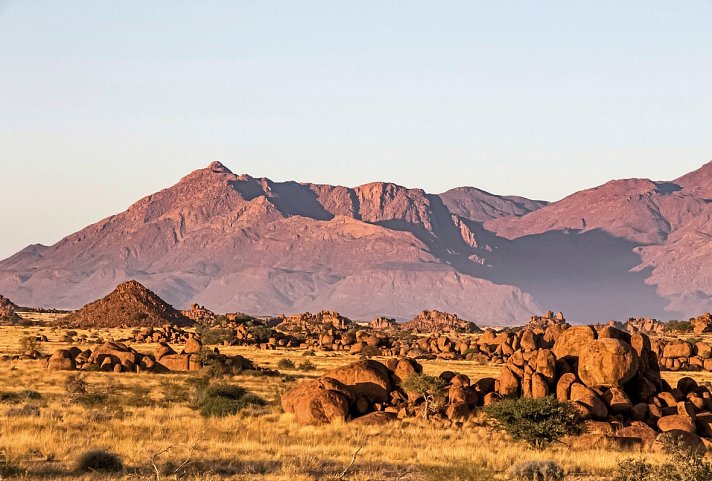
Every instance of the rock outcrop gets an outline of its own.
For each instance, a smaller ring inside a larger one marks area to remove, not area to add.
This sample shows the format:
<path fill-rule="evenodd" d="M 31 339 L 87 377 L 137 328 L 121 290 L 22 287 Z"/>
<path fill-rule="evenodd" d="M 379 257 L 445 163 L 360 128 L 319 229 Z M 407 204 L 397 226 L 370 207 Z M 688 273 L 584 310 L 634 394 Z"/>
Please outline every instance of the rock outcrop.
<path fill-rule="evenodd" d="M 708 388 L 699 385 L 690 378 L 681 378 L 675 387 L 671 387 L 661 378 L 656 350 L 647 335 L 640 333 L 632 334 L 607 326 L 598 332 L 587 325 L 565 330 L 551 348 L 520 348 L 511 355 L 503 366 L 495 387 L 496 397 L 521 396 L 538 398 L 553 394 L 560 400 L 573 402 L 585 418 L 591 420 L 589 426 L 591 434 L 635 439 L 640 446 L 650 446 L 664 433 L 685 431 L 696 444 L 703 445 L 701 437 L 709 437 L 712 432 L 697 420 L 712 416 L 712 394 Z M 670 343 L 666 348 L 670 354 L 690 354 L 691 348 Z"/>
<path fill-rule="evenodd" d="M 401 325 L 403 329 L 410 329 L 416 332 L 432 333 L 435 332 L 467 332 L 471 333 L 482 332 L 480 328 L 475 323 L 461 319 L 457 315 L 435 310 L 425 310 L 419 314 L 413 319 Z"/>
<path fill-rule="evenodd" d="M 145 372 L 156 373 L 198 371 L 208 366 L 218 366 L 222 372 L 238 372 L 248 370 L 260 370 L 270 373 L 274 372 L 257 367 L 251 360 L 239 355 L 229 356 L 221 354 L 215 350 L 211 351 L 203 349 L 202 344 L 196 339 L 191 339 L 180 353 L 175 352 L 167 343 L 160 343 L 152 355 L 140 353 L 131 347 L 119 342 L 107 342 L 93 349 L 82 349 L 78 347 L 56 350 L 47 361 L 47 369 L 52 370 L 97 370 L 111 372 Z"/>
<path fill-rule="evenodd" d="M 17 307 L 14 303 L 4 296 L 0 295 L 0 321 L 9 322 L 13 322 L 19 319 L 15 312 Z"/>

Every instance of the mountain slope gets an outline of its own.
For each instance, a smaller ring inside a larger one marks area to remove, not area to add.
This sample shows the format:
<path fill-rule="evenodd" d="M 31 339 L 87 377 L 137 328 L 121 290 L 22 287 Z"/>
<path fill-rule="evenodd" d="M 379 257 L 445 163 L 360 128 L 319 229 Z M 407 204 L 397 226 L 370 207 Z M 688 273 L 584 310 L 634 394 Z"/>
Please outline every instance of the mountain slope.
<path fill-rule="evenodd" d="M 425 308 L 448 309 L 475 321 L 495 319 L 512 324 L 541 308 L 529 295 L 514 286 L 501 285 L 460 272 L 452 264 L 478 266 L 468 258 L 477 250 L 468 232 L 438 196 L 388 183 L 372 183 L 354 188 L 274 181 L 235 174 L 218 162 L 188 175 L 172 187 L 141 199 L 122 213 L 103 220 L 65 238 L 51 247 L 33 246 L 0 263 L 0 289 L 23 304 L 75 308 L 111 291 L 117 283 L 132 279 L 140 280 L 177 308 L 197 302 L 217 311 L 243 311 L 258 314 L 274 314 L 304 310 L 338 309 L 350 317 L 366 319 L 384 314 L 406 320 Z M 488 217 L 521 210 L 521 202 L 490 196 L 500 211 L 473 215 Z"/>
<path fill-rule="evenodd" d="M 632 314 L 634 308 L 661 316 L 691 317 L 697 313 L 712 310 L 712 203 L 709 198 L 712 193 L 712 162 L 672 182 L 656 182 L 646 179 L 633 179 L 613 181 L 599 187 L 578 192 L 562 200 L 520 217 L 499 218 L 485 222 L 484 227 L 498 237 L 508 239 L 510 250 L 517 251 L 513 255 L 501 254 L 498 282 L 511 282 L 529 291 L 543 303 L 570 289 L 580 292 L 588 285 L 590 294 L 598 293 L 600 297 L 588 294 L 588 301 L 575 291 L 566 297 L 581 304 L 605 301 L 609 306 L 619 301 L 631 307 L 617 306 L 615 312 Z M 560 259 L 568 259 L 569 273 L 558 270 L 557 275 L 567 279 L 561 284 L 541 276 L 536 287 L 524 280 L 527 269 L 521 264 L 511 265 L 523 250 L 542 260 L 539 267 L 556 265 Z M 548 239 L 547 248 L 541 248 L 543 238 Z M 591 275 L 591 271 L 601 271 L 599 276 Z M 602 312 L 602 307 L 595 307 L 596 312 Z M 521 247 L 511 249 L 512 244 Z M 509 275 L 501 275 L 509 269 Z M 544 293 L 556 290 L 556 294 Z"/>

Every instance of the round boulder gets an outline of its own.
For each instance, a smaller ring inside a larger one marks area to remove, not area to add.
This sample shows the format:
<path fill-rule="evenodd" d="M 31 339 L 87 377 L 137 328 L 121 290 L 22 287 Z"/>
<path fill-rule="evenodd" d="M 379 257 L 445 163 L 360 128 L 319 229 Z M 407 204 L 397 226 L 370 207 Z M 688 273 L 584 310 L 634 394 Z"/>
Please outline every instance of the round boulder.
<path fill-rule="evenodd" d="M 578 358 L 581 354 L 589 342 L 595 340 L 597 336 L 595 329 L 590 326 L 576 326 L 565 330 L 559 337 L 555 343 L 552 350 L 557 359 L 561 359 L 565 357 L 573 357 Z"/>
<path fill-rule="evenodd" d="M 294 414 L 297 423 L 308 425 L 315 425 L 329 423 L 335 421 L 344 421 L 348 418 L 350 406 L 353 398 L 347 387 L 337 380 L 328 378 L 321 378 L 314 381 L 302 383 L 283 395 L 281 399 L 281 404 L 285 412 Z"/>
<path fill-rule="evenodd" d="M 325 376 L 335 379 L 347 386 L 354 396 L 361 396 L 367 399 L 371 403 L 380 403 L 387 402 L 390 397 L 390 393 L 393 389 L 388 369 L 382 363 L 372 360 L 362 360 L 326 373 Z"/>
<path fill-rule="evenodd" d="M 578 376 L 588 387 L 622 387 L 636 375 L 639 363 L 637 354 L 630 345 L 620 340 L 611 338 L 603 338 L 589 343 L 579 357 Z"/>

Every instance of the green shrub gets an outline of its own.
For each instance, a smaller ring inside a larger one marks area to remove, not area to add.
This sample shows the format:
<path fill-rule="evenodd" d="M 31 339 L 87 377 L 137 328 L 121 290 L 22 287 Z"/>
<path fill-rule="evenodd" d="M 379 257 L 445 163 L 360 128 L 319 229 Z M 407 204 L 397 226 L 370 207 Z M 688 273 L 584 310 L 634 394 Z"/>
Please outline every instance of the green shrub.
<path fill-rule="evenodd" d="M 644 460 L 624 459 L 618 465 L 612 481 L 708 481 L 712 479 L 712 463 L 705 462 L 703 453 L 695 452 L 678 445 L 673 447 L 670 451 L 672 453 L 670 458 L 667 462 L 657 465 L 651 464 Z"/>
<path fill-rule="evenodd" d="M 517 481 L 564 481 L 565 477 L 563 468 L 553 461 L 529 461 L 519 463 L 513 466 L 510 472 L 513 479 Z"/>
<path fill-rule="evenodd" d="M 317 366 L 312 362 L 310 360 L 306 360 L 299 364 L 298 369 L 305 372 L 312 371 L 316 370 Z"/>
<path fill-rule="evenodd" d="M 307 357 L 311 357 L 316 356 L 316 353 L 312 350 L 306 350 L 302 355 L 302 356 Z"/>
<path fill-rule="evenodd" d="M 236 335 L 234 329 L 220 328 L 209 328 L 202 331 L 201 336 L 201 340 L 203 344 L 208 345 L 220 345 L 226 342 L 230 343 L 236 339 Z"/>
<path fill-rule="evenodd" d="M 261 343 L 267 342 L 272 336 L 272 330 L 265 326 L 255 326 L 248 329 L 248 332 L 252 334 L 256 342 Z"/>
<path fill-rule="evenodd" d="M 123 464 L 120 458 L 115 454 L 107 451 L 99 450 L 93 450 L 81 454 L 76 464 L 76 470 L 80 472 L 119 472 L 123 470 Z"/>
<path fill-rule="evenodd" d="M 671 320 L 666 323 L 665 330 L 669 332 L 693 332 L 693 327 L 690 321 L 685 321 Z"/>
<path fill-rule="evenodd" d="M 214 384 L 203 388 L 198 388 L 196 395 L 196 401 L 195 406 L 203 417 L 223 417 L 235 414 L 247 406 L 262 406 L 266 405 L 266 401 L 253 394 L 248 392 L 243 388 L 239 386 L 227 384 Z"/>
<path fill-rule="evenodd" d="M 293 369 L 295 368 L 295 364 L 292 360 L 288 359 L 284 358 L 286 359 L 280 359 L 277 364 L 277 367 L 281 369 Z"/>
<path fill-rule="evenodd" d="M 537 399 L 531 398 L 505 399 L 488 406 L 485 411 L 492 418 L 515 440 L 525 441 L 532 446 L 539 449 L 545 447 L 564 436 L 581 434 L 584 430 L 584 423 L 580 413 L 570 402 L 562 402 L 551 396 Z"/>

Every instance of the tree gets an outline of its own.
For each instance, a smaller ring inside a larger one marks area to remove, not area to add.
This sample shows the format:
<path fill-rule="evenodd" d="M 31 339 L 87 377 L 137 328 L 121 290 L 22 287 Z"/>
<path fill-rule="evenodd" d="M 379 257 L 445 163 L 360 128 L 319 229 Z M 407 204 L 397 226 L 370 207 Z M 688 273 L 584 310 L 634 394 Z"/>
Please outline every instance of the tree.
<path fill-rule="evenodd" d="M 488 406 L 485 411 L 487 415 L 494 419 L 514 440 L 521 440 L 525 441 L 535 448 L 540 449 L 566 435 L 579 435 L 585 430 L 582 415 L 571 403 L 559 401 L 554 397 L 550 396 L 543 398 L 533 398 L 505 399 Z"/>
<path fill-rule="evenodd" d="M 427 420 L 431 405 L 434 401 L 442 397 L 442 391 L 446 384 L 442 379 L 432 376 L 424 374 L 413 373 L 401 382 L 402 389 L 409 393 L 414 393 L 424 398 L 424 407 L 423 418 Z"/>

